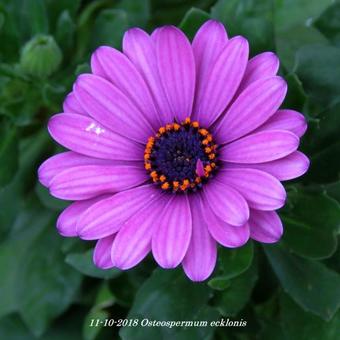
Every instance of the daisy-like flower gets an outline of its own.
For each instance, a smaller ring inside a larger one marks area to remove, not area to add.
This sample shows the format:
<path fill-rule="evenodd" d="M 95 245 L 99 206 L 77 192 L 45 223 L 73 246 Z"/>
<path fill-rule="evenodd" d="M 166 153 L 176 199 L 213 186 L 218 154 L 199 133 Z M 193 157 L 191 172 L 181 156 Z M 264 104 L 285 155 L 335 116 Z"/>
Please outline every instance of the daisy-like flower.
<path fill-rule="evenodd" d="M 278 57 L 268 51 L 249 59 L 248 41 L 240 35 L 229 39 L 223 25 L 211 19 L 201 27 L 191 43 L 179 28 L 171 26 L 158 28 L 150 35 L 138 28 L 128 29 L 123 38 L 123 52 L 105 46 L 97 49 L 91 57 L 91 74 L 80 74 L 64 103 L 63 112 L 52 117 L 48 124 L 49 133 L 61 145 L 71 150 L 51 157 L 40 166 L 39 180 L 57 198 L 76 201 L 63 211 L 56 224 L 61 235 L 97 241 L 94 251 L 94 264 L 103 269 L 115 267 L 125 270 L 137 265 L 150 251 L 161 268 L 174 268 L 181 264 L 187 276 L 194 281 L 201 281 L 210 276 L 215 266 L 218 244 L 232 248 L 242 246 L 251 238 L 260 242 L 271 243 L 279 240 L 284 229 L 276 210 L 285 205 L 286 193 L 280 181 L 296 178 L 306 172 L 309 165 L 308 158 L 298 151 L 299 139 L 307 129 L 304 116 L 293 110 L 279 109 L 285 97 L 287 89 L 286 82 L 276 74 L 279 67 Z"/>

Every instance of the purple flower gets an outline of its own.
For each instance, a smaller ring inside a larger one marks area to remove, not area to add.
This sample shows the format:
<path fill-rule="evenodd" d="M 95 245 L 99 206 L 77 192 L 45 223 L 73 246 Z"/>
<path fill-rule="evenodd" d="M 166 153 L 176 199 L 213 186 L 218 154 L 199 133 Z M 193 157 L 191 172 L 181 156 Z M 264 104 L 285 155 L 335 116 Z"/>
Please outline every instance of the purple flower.
<path fill-rule="evenodd" d="M 98 267 L 128 269 L 138 264 L 151 251 L 158 264 L 164 268 L 174 268 L 181 263 L 187 276 L 194 281 L 203 281 L 212 273 L 216 262 L 217 244 L 232 248 L 242 246 L 251 238 L 260 242 L 271 243 L 279 240 L 283 231 L 282 224 L 276 210 L 285 205 L 286 193 L 280 181 L 292 179 L 305 173 L 309 165 L 308 157 L 298 151 L 299 139 L 307 129 L 304 116 L 293 110 L 279 110 L 287 91 L 286 82 L 276 74 L 279 67 L 278 58 L 271 52 L 262 53 L 248 60 L 249 48 L 247 40 L 240 36 L 229 39 L 222 23 L 210 20 L 200 28 L 191 44 L 180 30 L 172 26 L 158 28 L 150 35 L 137 28 L 127 30 L 123 42 L 123 53 L 109 47 L 99 47 L 92 56 L 91 63 L 92 73 L 79 76 L 64 103 L 63 112 L 52 117 L 48 125 L 49 132 L 58 143 L 71 150 L 52 157 L 43 163 L 39 170 L 39 179 L 56 198 L 76 201 L 63 211 L 56 224 L 61 235 L 89 240 L 98 240 L 94 252 L 94 262 Z"/>

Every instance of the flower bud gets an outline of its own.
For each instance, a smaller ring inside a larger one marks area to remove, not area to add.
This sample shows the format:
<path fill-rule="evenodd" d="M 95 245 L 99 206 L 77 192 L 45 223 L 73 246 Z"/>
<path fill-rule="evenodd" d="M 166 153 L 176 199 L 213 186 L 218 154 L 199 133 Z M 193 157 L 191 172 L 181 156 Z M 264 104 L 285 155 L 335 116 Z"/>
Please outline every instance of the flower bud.
<path fill-rule="evenodd" d="M 60 64 L 62 59 L 62 53 L 59 47 L 52 36 L 46 35 L 36 35 L 29 41 L 25 45 L 22 50 L 21 54 L 20 65 L 23 71 L 28 74 L 37 77 L 41 78 L 45 78 L 49 76 L 56 71 Z"/>

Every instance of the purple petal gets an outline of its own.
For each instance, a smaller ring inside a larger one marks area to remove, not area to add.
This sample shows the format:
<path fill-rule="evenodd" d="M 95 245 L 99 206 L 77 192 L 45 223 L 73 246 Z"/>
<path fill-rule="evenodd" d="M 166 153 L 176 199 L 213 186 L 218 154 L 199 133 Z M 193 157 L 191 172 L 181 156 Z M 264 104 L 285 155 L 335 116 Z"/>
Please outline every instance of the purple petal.
<path fill-rule="evenodd" d="M 218 57 L 220 55 L 228 40 L 227 34 L 223 24 L 214 20 L 209 20 L 200 27 L 193 40 L 192 46 L 195 59 L 197 79 L 196 82 L 196 97 L 202 97 L 202 92 L 208 81 L 212 68 Z"/>
<path fill-rule="evenodd" d="M 157 61 L 161 81 L 171 107 L 173 117 L 177 117 L 178 121 L 182 121 L 191 115 L 195 86 L 195 63 L 192 49 L 189 41 L 182 31 L 173 26 L 165 26 L 160 29 L 155 37 L 155 41 Z"/>
<path fill-rule="evenodd" d="M 167 200 L 163 195 L 160 200 L 154 200 L 133 216 L 127 221 L 124 224 L 118 233 L 113 245 L 111 255 L 112 260 L 115 266 L 121 269 L 125 270 L 133 267 L 143 260 L 146 255 L 151 251 L 151 242 L 155 229 L 159 223 L 159 219 L 163 212 L 163 210 Z"/>
<path fill-rule="evenodd" d="M 204 199 L 203 216 L 208 226 L 209 231 L 212 237 L 220 244 L 226 247 L 232 248 L 239 247 L 243 245 L 248 241 L 250 233 L 248 223 L 243 224 L 245 225 L 235 227 L 227 223 L 216 216 L 213 211 L 210 207 L 208 207 L 207 203 Z"/>
<path fill-rule="evenodd" d="M 267 131 L 268 130 L 249 135 L 222 147 L 220 150 L 220 159 L 224 161 L 238 163 L 249 163 L 249 164 L 266 162 L 282 158 L 292 153 L 297 150 L 299 143 L 299 138 L 294 134 L 290 132 L 282 130 L 277 130 Z"/>
<path fill-rule="evenodd" d="M 74 93 L 72 92 L 66 96 L 66 97 L 63 104 L 63 111 L 67 113 L 75 113 L 85 115 L 87 115 L 87 113 L 85 112 L 80 104 L 77 99 Z"/>
<path fill-rule="evenodd" d="M 307 125 L 305 117 L 300 113 L 296 111 L 292 110 L 278 110 L 275 114 L 266 121 L 262 126 L 257 129 L 257 131 L 272 130 L 287 130 L 291 132 L 300 137 L 305 133 L 307 129 Z"/>
<path fill-rule="evenodd" d="M 86 210 L 97 202 L 108 197 L 104 195 L 103 196 L 99 196 L 92 199 L 80 201 L 75 202 L 68 206 L 59 216 L 56 224 L 58 231 L 62 236 L 69 237 L 73 237 L 78 236 L 76 226 L 79 219 Z"/>
<path fill-rule="evenodd" d="M 308 158 L 302 153 L 298 151 L 296 151 L 291 154 L 283 158 L 269 162 L 253 164 L 227 163 L 227 168 L 251 168 L 261 170 L 266 172 L 272 175 L 281 181 L 293 179 L 303 175 L 308 170 L 310 162 Z"/>
<path fill-rule="evenodd" d="M 249 51 L 248 41 L 242 37 L 238 36 L 228 41 L 225 47 L 210 70 L 205 82 L 201 84 L 196 98 L 193 119 L 198 120 L 202 126 L 209 127 L 225 109 L 233 97 L 242 79 L 247 63 Z"/>
<path fill-rule="evenodd" d="M 128 58 L 128 57 L 116 49 L 106 46 L 101 46 L 92 54 L 91 62 L 92 72 L 110 81 L 126 95 L 147 119 L 156 131 L 161 125 L 161 121 L 149 90 L 143 78 L 134 65 Z"/>
<path fill-rule="evenodd" d="M 77 226 L 77 232 L 82 239 L 89 240 L 103 238 L 116 232 L 121 228 L 122 224 L 141 209 L 147 204 L 156 199 L 158 200 L 161 195 L 161 191 L 156 188 L 152 185 L 146 185 L 118 193 L 96 204 L 86 211 L 79 220 Z"/>
<path fill-rule="evenodd" d="M 265 211 L 251 210 L 251 213 L 249 221 L 250 231 L 250 237 L 255 240 L 265 243 L 273 243 L 278 241 L 281 237 L 283 233 L 283 228 L 282 223 L 278 215 L 275 211 Z"/>
<path fill-rule="evenodd" d="M 251 84 L 241 93 L 221 120 L 216 125 L 214 133 L 219 144 L 230 142 L 243 136 L 254 130 L 265 122 L 270 117 L 274 114 L 284 100 L 286 94 L 287 88 L 286 82 L 281 77 L 272 77 L 270 78 L 261 79 Z"/>
<path fill-rule="evenodd" d="M 241 168 L 243 169 L 221 169 L 218 175 L 217 179 L 229 185 L 239 191 L 246 200 L 251 208 L 262 210 L 273 210 L 281 208 L 285 203 L 286 195 L 285 190 L 281 183 L 276 178 L 269 174 L 259 170 Z"/>
<path fill-rule="evenodd" d="M 267 78 L 272 77 L 276 75 L 279 68 L 279 59 L 274 53 L 270 52 L 265 52 L 260 54 L 259 54 L 249 60 L 245 73 L 239 88 L 237 92 L 239 94 L 247 87 L 252 83 L 262 78 Z"/>
<path fill-rule="evenodd" d="M 49 132 L 53 139 L 65 147 L 87 156 L 115 160 L 143 160 L 144 147 L 140 144 L 136 143 L 129 139 L 114 133 L 101 125 L 92 118 L 76 114 L 64 114 L 54 115 L 49 121 L 48 126 Z"/>
<path fill-rule="evenodd" d="M 70 151 L 69 152 L 65 152 L 52 156 L 42 163 L 38 170 L 38 174 L 39 180 L 44 186 L 48 187 L 52 179 L 58 174 L 62 171 L 67 169 L 73 167 L 81 165 L 107 165 L 112 164 L 112 160 L 97 159 L 95 158 L 89 157 Z"/>
<path fill-rule="evenodd" d="M 196 66 L 197 76 L 199 81 L 203 82 L 208 73 L 211 68 L 211 65 L 214 64 L 217 58 L 226 44 L 228 40 L 227 33 L 222 23 L 215 20 L 209 20 L 203 24 L 197 32 L 193 40 L 192 45 Z"/>
<path fill-rule="evenodd" d="M 123 92 L 106 80 L 98 76 L 87 74 L 83 74 L 78 77 L 74 87 L 74 91 L 77 98 L 88 114 L 105 126 L 115 132 L 142 143 L 146 143 L 148 137 L 154 135 L 154 131 L 144 115 Z"/>
<path fill-rule="evenodd" d="M 204 211 L 202 208 L 199 195 L 193 195 L 190 199 L 190 203 L 192 215 L 192 234 L 190 243 L 186 254 L 182 262 L 183 268 L 187 276 L 193 281 L 202 281 L 208 278 L 213 271 L 216 263 L 217 252 L 217 248 L 215 240 L 211 236 L 208 230 L 208 226 L 203 217 Z"/>
<path fill-rule="evenodd" d="M 93 257 L 93 261 L 96 266 L 102 269 L 108 269 L 113 267 L 114 266 L 111 259 L 111 250 L 115 235 L 111 235 L 109 236 L 98 240 L 94 249 Z"/>
<path fill-rule="evenodd" d="M 148 178 L 143 166 L 130 166 L 112 165 L 108 166 L 102 165 L 83 165 L 65 170 L 53 178 L 50 184 L 50 193 L 57 198 L 68 200 L 84 200 L 101 194 L 118 192 L 141 184 L 147 180 Z"/>
<path fill-rule="evenodd" d="M 139 28 L 133 28 L 126 32 L 123 39 L 123 50 L 124 52 L 134 64 L 147 83 L 163 123 L 163 125 L 172 121 L 174 117 L 167 98 L 161 84 L 160 77 L 158 70 L 154 43 L 148 34 Z"/>
<path fill-rule="evenodd" d="M 246 201 L 240 193 L 228 185 L 220 182 L 212 181 L 212 182 L 204 186 L 203 191 L 206 200 L 216 215 L 224 221 L 234 226 L 240 226 L 244 225 L 247 221 L 249 217 L 249 209 Z"/>
<path fill-rule="evenodd" d="M 160 266 L 164 268 L 173 268 L 180 264 L 186 253 L 190 242 L 192 231 L 192 219 L 188 197 L 185 195 L 176 195 L 171 197 L 164 209 L 162 214 L 159 216 L 158 225 L 152 238 L 152 252 L 155 259 Z"/>

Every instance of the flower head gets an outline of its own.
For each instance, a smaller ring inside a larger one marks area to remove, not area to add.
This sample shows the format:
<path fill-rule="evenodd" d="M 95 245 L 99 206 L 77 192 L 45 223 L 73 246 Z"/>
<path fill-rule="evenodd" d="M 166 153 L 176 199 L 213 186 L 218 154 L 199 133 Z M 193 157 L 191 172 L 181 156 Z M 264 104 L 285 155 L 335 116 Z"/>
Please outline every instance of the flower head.
<path fill-rule="evenodd" d="M 249 59 L 248 41 L 240 36 L 229 39 L 222 23 L 210 20 L 202 26 L 191 43 L 180 30 L 172 26 L 160 27 L 150 35 L 137 28 L 127 30 L 123 42 L 123 52 L 109 47 L 101 47 L 94 52 L 91 61 L 92 73 L 79 76 L 64 103 L 63 112 L 52 117 L 48 125 L 50 134 L 58 143 L 71 150 L 52 157 L 43 163 L 39 170 L 39 179 L 55 197 L 75 201 L 58 217 L 57 228 L 63 236 L 79 237 L 85 240 L 98 240 L 94 252 L 94 262 L 99 267 L 128 269 L 138 264 L 150 251 L 161 268 L 173 268 L 181 264 L 188 277 L 195 281 L 205 280 L 212 272 L 216 264 L 217 245 L 234 248 L 242 246 L 251 238 L 260 242 L 271 243 L 279 240 L 283 231 L 282 224 L 276 210 L 285 204 L 286 193 L 280 181 L 292 179 L 305 173 L 309 165 L 308 158 L 298 151 L 299 139 L 307 129 L 304 116 L 293 110 L 279 109 L 286 95 L 286 82 L 277 74 L 279 62 L 274 53 L 266 52 Z"/>

